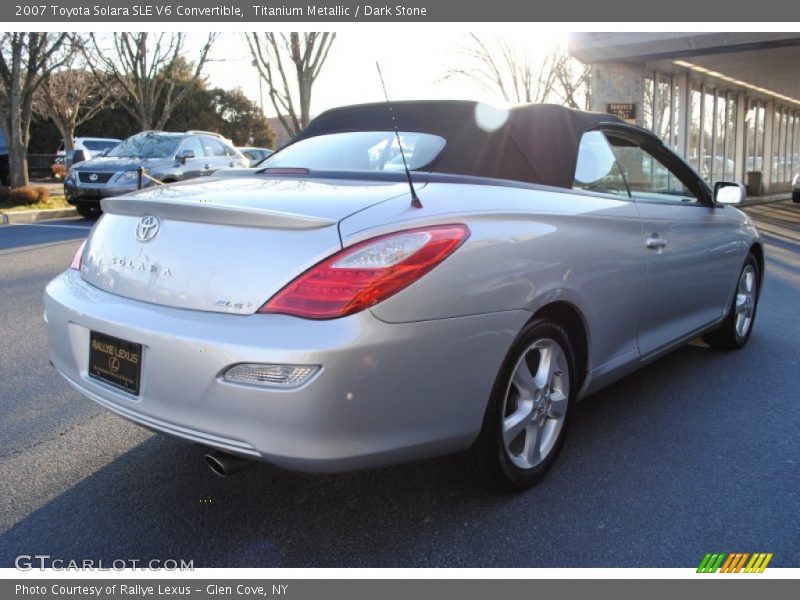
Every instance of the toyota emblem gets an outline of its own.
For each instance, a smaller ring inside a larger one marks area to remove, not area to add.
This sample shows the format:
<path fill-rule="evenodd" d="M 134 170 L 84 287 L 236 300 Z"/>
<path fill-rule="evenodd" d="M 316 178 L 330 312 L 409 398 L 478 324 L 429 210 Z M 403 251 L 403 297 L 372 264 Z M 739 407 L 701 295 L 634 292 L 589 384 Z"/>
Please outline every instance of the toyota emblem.
<path fill-rule="evenodd" d="M 152 215 L 148 215 L 141 218 L 137 224 L 136 233 L 136 238 L 141 242 L 146 242 L 155 238 L 158 233 L 160 226 L 160 222 L 158 218 Z"/>
<path fill-rule="evenodd" d="M 98 180 L 98 175 L 97 173 L 93 173 L 89 175 L 89 180 L 93 182 L 94 182 Z"/>

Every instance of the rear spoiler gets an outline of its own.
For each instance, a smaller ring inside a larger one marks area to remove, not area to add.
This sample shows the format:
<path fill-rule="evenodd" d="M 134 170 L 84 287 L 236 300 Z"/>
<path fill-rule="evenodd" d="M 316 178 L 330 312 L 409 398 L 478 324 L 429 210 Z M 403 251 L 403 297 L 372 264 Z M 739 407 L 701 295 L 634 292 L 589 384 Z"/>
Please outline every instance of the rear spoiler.
<path fill-rule="evenodd" d="M 219 224 L 236 226 L 294 230 L 301 229 L 316 229 L 335 225 L 335 221 L 329 219 L 258 208 L 227 205 L 200 201 L 172 200 L 157 200 L 122 197 L 112 197 L 101 200 L 101 206 L 104 213 L 133 216 L 138 217 L 152 215 L 171 220 Z"/>

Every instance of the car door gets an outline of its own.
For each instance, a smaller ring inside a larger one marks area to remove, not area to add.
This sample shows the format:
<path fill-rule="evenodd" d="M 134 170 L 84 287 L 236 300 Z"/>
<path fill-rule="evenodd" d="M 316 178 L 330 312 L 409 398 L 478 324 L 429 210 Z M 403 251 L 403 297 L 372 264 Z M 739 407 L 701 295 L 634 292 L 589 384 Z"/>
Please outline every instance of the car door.
<path fill-rule="evenodd" d="M 726 311 L 732 283 L 741 260 L 741 248 L 735 232 L 737 226 L 728 209 L 714 207 L 707 189 L 697 175 L 676 156 L 659 142 L 645 137 L 628 136 L 619 132 L 606 132 L 616 154 L 629 190 L 641 217 L 643 228 L 642 246 L 646 255 L 647 273 L 646 292 L 638 336 L 639 351 L 645 357 L 668 347 L 676 341 L 698 331 L 722 318 Z"/>
<path fill-rule="evenodd" d="M 593 333 L 590 363 L 595 369 L 594 377 L 598 385 L 606 375 L 616 369 L 638 362 L 639 356 L 637 337 L 640 317 L 643 308 L 646 280 L 646 268 L 644 252 L 640 244 L 642 229 L 641 223 L 635 204 L 631 199 L 614 153 L 602 131 L 585 132 L 580 141 L 572 189 L 581 191 L 581 196 L 571 201 L 574 207 L 584 206 L 573 215 L 571 228 L 564 227 L 562 235 L 568 235 L 570 228 L 576 237 L 562 241 L 568 247 L 574 247 L 576 254 L 571 258 L 573 277 L 582 271 L 584 276 L 580 286 L 587 300 L 586 315 Z M 563 249 L 565 258 L 569 252 Z"/>
<path fill-rule="evenodd" d="M 197 136 L 188 136 L 178 148 L 177 155 L 186 150 L 190 150 L 195 153 L 195 158 L 189 158 L 179 167 L 182 179 L 188 179 L 198 177 L 203 174 L 206 161 L 205 152 L 200 140 Z"/>
<path fill-rule="evenodd" d="M 210 171 L 213 172 L 217 170 L 230 167 L 232 160 L 227 154 L 225 145 L 218 139 L 208 136 L 203 136 L 202 142 L 205 150 Z"/>
<path fill-rule="evenodd" d="M 233 147 L 223 142 L 222 144 L 224 149 L 225 155 L 227 159 L 226 168 L 248 167 L 251 163 L 239 152 Z"/>

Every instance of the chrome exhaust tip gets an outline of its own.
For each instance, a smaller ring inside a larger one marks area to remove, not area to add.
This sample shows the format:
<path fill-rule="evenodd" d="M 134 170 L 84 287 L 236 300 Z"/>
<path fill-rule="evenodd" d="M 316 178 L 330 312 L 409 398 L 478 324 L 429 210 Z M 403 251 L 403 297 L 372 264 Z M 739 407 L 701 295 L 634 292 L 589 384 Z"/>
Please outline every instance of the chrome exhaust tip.
<path fill-rule="evenodd" d="M 204 459 L 207 465 L 214 474 L 220 477 L 228 477 L 240 471 L 245 469 L 253 464 L 253 460 L 218 451 L 212 451 L 205 455 Z"/>

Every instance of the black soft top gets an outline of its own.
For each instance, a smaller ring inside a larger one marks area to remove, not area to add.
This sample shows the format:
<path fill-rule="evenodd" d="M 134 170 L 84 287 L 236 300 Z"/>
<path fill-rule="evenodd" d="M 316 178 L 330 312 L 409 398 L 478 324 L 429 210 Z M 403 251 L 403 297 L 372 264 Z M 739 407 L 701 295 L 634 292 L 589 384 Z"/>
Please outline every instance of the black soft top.
<path fill-rule="evenodd" d="M 477 101 L 409 101 L 391 103 L 399 131 L 430 133 L 446 139 L 446 146 L 434 161 L 418 170 L 506 179 L 567 188 L 572 188 L 580 140 L 585 132 L 599 127 L 601 123 L 625 124 L 620 118 L 607 114 L 577 111 L 553 104 L 529 104 L 511 108 L 506 122 L 495 131 L 485 131 L 476 121 Z M 392 131 L 393 123 L 386 102 L 350 106 L 329 110 L 318 116 L 293 141 L 322 135 L 352 131 Z"/>

